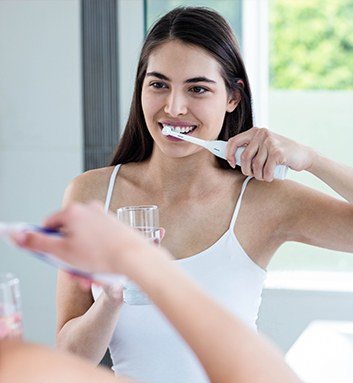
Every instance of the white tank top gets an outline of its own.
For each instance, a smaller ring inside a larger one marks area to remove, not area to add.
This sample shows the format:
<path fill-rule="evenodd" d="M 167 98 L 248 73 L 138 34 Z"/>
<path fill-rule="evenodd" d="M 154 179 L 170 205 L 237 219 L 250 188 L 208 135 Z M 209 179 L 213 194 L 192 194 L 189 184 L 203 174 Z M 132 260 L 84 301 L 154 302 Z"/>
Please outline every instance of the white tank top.
<path fill-rule="evenodd" d="M 117 324 L 109 346 L 115 372 L 132 378 L 140 382 L 157 383 L 205 383 L 209 381 L 200 363 L 187 344 L 154 305 L 133 305 L 123 304 Z M 234 227 L 245 189 L 251 177 L 247 177 L 244 182 L 228 230 L 211 246 L 205 250 L 192 256 L 176 261 L 181 268 L 203 287 L 203 289 L 219 303 L 235 314 L 251 327 L 256 329 L 256 321 L 261 299 L 261 295 L 266 272 L 251 260 L 242 247 L 234 233 Z M 121 165 L 117 165 L 113 171 L 110 180 L 105 205 L 106 212 L 108 211 L 117 173 Z M 92 289 L 94 298 L 97 299 L 102 290 L 95 285 Z"/>

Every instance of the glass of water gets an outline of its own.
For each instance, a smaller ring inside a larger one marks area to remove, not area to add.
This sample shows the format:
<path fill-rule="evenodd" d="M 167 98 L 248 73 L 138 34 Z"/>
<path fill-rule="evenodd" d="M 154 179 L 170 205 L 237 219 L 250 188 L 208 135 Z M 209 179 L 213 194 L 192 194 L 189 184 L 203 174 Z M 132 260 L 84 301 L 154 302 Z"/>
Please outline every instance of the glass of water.
<path fill-rule="evenodd" d="M 117 209 L 117 218 L 123 222 L 136 229 L 146 238 L 158 246 L 160 242 L 159 211 L 157 205 L 143 205 L 141 206 L 128 206 Z M 145 305 L 151 303 L 146 294 L 141 291 L 137 285 L 130 281 L 128 281 L 123 288 L 123 298 L 125 303 L 133 305 Z"/>
<path fill-rule="evenodd" d="M 14 274 L 8 272 L 4 273 L 0 272 L 0 339 L 7 338 L 22 338 L 22 321 L 21 302 L 19 280 Z"/>

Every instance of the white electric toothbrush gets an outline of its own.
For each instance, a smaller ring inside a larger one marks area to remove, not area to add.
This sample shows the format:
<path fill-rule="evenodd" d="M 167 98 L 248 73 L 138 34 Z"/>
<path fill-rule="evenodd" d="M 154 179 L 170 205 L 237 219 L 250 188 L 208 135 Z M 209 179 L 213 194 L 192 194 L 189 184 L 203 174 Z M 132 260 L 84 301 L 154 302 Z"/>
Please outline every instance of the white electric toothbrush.
<path fill-rule="evenodd" d="M 227 142 L 220 140 L 213 140 L 209 141 L 198 138 L 177 132 L 170 127 L 172 126 L 164 125 L 162 132 L 165 135 L 169 135 L 180 139 L 203 147 L 208 150 L 216 156 L 221 158 L 226 159 L 226 146 Z M 289 168 L 285 165 L 276 165 L 274 173 L 274 178 L 281 180 L 285 179 Z M 241 147 L 236 150 L 235 157 L 237 166 L 241 166 L 241 161 L 240 157 L 245 148 Z"/>

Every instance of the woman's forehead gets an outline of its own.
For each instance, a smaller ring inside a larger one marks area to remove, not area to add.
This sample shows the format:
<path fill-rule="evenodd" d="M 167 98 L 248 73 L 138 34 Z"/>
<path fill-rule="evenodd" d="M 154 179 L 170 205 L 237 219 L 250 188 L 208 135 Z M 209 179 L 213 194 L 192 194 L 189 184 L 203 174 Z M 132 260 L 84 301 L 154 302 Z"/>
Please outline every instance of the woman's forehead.
<path fill-rule="evenodd" d="M 147 68 L 147 73 L 152 72 L 161 73 L 172 80 L 183 79 L 203 76 L 208 78 L 210 77 L 217 81 L 221 78 L 221 71 L 220 65 L 214 57 L 204 49 L 200 47 L 173 40 L 165 43 L 154 49 L 149 56 Z"/>

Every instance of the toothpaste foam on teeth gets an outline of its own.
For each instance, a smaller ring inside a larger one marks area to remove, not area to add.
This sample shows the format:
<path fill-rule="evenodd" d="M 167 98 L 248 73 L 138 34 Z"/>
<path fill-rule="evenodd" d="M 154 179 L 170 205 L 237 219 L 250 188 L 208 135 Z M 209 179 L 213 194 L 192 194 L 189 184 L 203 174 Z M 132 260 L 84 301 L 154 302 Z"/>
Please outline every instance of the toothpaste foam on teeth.
<path fill-rule="evenodd" d="M 162 134 L 167 135 L 170 133 L 171 129 L 171 127 L 169 126 L 164 126 L 162 130 Z"/>

